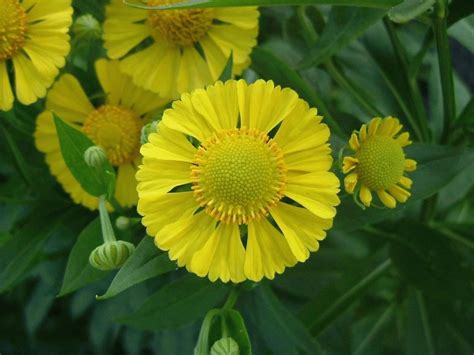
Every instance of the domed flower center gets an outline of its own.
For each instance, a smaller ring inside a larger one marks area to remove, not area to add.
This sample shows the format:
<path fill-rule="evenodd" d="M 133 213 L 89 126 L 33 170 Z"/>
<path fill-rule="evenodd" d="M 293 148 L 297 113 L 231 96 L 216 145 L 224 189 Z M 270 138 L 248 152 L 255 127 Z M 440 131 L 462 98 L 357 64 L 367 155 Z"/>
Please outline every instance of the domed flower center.
<path fill-rule="evenodd" d="M 158 40 L 165 39 L 169 42 L 182 46 L 190 46 L 197 42 L 208 32 L 213 20 L 213 9 L 190 9 L 188 10 L 149 10 L 148 17 L 148 23 L 152 30 L 153 37 Z M 154 6 L 168 4 L 182 1 L 180 0 L 149 0 L 147 5 Z"/>
<path fill-rule="evenodd" d="M 193 188 L 196 200 L 205 210 L 208 214 L 225 223 L 233 223 L 240 224 L 259 219 L 266 215 L 271 208 L 282 198 L 286 177 L 286 169 L 281 150 L 277 146 L 275 142 L 264 133 L 254 130 L 244 128 L 225 130 L 219 132 L 202 144 L 197 153 L 192 168 L 192 174 Z"/>
<path fill-rule="evenodd" d="M 106 151 L 109 161 L 116 166 L 131 162 L 138 155 L 140 144 L 140 133 L 142 124 L 137 114 L 130 110 L 123 107 L 110 105 L 104 105 L 89 114 L 81 130 L 96 144 L 100 146 Z"/>
<path fill-rule="evenodd" d="M 372 190 L 380 190 L 385 189 L 397 183 L 403 175 L 405 158 L 403 150 L 395 140 L 387 136 L 371 136 L 362 144 L 356 156 L 359 161 L 357 168 L 357 172 L 362 183 Z"/>
<path fill-rule="evenodd" d="M 22 6 L 20 5 L 19 0 L 0 0 L 0 60 L 10 59 L 21 50 L 25 43 L 25 35 L 27 28 L 27 22 L 26 13 Z"/>

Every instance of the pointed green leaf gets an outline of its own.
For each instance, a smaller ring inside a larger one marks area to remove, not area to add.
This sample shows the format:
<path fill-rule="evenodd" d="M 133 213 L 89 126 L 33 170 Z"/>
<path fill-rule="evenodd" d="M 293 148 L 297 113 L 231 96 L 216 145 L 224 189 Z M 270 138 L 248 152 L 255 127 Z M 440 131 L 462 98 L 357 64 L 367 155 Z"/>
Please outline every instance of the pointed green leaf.
<path fill-rule="evenodd" d="M 233 52 L 231 51 L 227 62 L 218 80 L 222 81 L 224 82 L 233 78 L 233 72 L 232 74 L 233 68 Z"/>

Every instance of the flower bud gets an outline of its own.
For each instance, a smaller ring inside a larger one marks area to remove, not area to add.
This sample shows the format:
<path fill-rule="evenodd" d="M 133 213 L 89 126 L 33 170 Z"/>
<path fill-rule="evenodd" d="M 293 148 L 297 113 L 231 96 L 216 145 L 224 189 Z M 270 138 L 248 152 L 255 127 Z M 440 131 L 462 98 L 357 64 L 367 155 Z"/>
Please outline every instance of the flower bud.
<path fill-rule="evenodd" d="M 143 126 L 141 133 L 141 143 L 142 145 L 148 142 L 148 136 L 152 133 L 158 132 L 157 131 L 157 121 L 153 121 Z"/>
<path fill-rule="evenodd" d="M 94 249 L 91 253 L 89 257 L 89 264 L 96 269 L 105 271 L 117 269 L 121 267 L 126 261 L 135 251 L 135 246 L 131 243 L 118 240 L 120 241 L 108 242 L 103 244 Z"/>
<path fill-rule="evenodd" d="M 86 163 L 88 166 L 97 168 L 101 167 L 103 163 L 107 160 L 107 156 L 105 150 L 99 146 L 90 146 L 84 153 L 84 159 Z"/>
<path fill-rule="evenodd" d="M 120 230 L 127 230 L 130 226 L 130 219 L 127 217 L 123 216 L 119 216 L 116 220 L 115 222 L 115 226 Z"/>
<path fill-rule="evenodd" d="M 237 342 L 233 339 L 229 337 L 224 337 L 226 338 L 222 338 L 214 343 L 211 349 L 210 354 L 213 355 L 239 355 L 240 351 Z"/>
<path fill-rule="evenodd" d="M 99 40 L 102 35 L 102 31 L 101 26 L 97 19 L 96 19 L 90 14 L 79 16 L 72 27 L 72 30 L 74 34 L 78 39 L 86 41 Z"/>

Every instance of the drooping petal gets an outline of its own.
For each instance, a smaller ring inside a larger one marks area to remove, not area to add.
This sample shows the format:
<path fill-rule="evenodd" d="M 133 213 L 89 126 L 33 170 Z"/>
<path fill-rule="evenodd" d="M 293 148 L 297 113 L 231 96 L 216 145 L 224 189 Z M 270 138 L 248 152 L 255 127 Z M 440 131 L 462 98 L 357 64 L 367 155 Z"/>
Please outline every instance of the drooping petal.
<path fill-rule="evenodd" d="M 13 94 L 8 75 L 6 67 L 6 61 L 0 61 L 0 110 L 5 111 L 9 111 L 13 107 L 13 103 L 14 99 Z"/>
<path fill-rule="evenodd" d="M 396 201 L 393 196 L 392 196 L 384 190 L 380 190 L 376 192 L 379 198 L 386 207 L 391 208 L 395 208 L 396 206 Z"/>
<path fill-rule="evenodd" d="M 361 201 L 366 207 L 370 207 L 372 199 L 372 194 L 369 188 L 366 186 L 362 184 L 360 189 L 359 196 Z"/>
<path fill-rule="evenodd" d="M 135 176 L 136 171 L 134 167 L 130 164 L 126 164 L 119 167 L 117 176 L 115 196 L 120 205 L 124 207 L 130 207 L 136 205 L 138 200 L 138 196 L 136 188 L 137 182 Z"/>
<path fill-rule="evenodd" d="M 415 171 L 417 166 L 417 162 L 415 160 L 409 159 L 405 159 L 405 164 L 404 169 L 409 172 L 411 171 Z"/>

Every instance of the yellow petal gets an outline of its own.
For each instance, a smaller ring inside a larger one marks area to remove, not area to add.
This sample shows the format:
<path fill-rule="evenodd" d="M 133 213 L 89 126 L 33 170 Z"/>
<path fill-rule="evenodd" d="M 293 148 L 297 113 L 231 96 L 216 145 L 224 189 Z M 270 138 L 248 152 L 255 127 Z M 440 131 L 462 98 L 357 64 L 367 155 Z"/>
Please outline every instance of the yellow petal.
<path fill-rule="evenodd" d="M 6 61 L 0 61 L 0 110 L 5 111 L 9 111 L 13 107 L 13 103 L 14 99 L 8 75 L 6 68 Z"/>
<path fill-rule="evenodd" d="M 409 140 L 409 133 L 407 132 L 403 132 L 403 133 L 399 135 L 396 139 L 397 143 L 402 147 L 404 147 L 409 145 L 413 142 Z"/>
<path fill-rule="evenodd" d="M 404 167 L 405 171 L 409 171 L 408 172 L 416 170 L 417 166 L 417 162 L 415 160 L 409 159 L 405 159 L 405 165 Z"/>
<path fill-rule="evenodd" d="M 406 190 L 396 185 L 392 186 L 387 189 L 390 194 L 399 202 L 403 203 L 407 201 L 411 194 Z"/>
<path fill-rule="evenodd" d="M 381 119 L 380 117 L 376 117 L 369 122 L 368 131 L 368 137 L 373 136 L 377 134 L 377 131 L 381 121 Z"/>
<path fill-rule="evenodd" d="M 360 147 L 359 138 L 358 140 L 358 135 L 356 133 L 352 133 L 350 138 L 349 143 L 350 148 L 354 151 L 357 151 Z"/>
<path fill-rule="evenodd" d="M 380 190 L 376 192 L 379 198 L 386 207 L 391 208 L 395 208 L 396 206 L 396 201 L 393 196 L 392 196 L 384 190 Z"/>
<path fill-rule="evenodd" d="M 411 188 L 413 182 L 412 181 L 410 178 L 403 176 L 402 176 L 399 182 L 400 184 L 401 185 L 406 188 L 409 189 Z"/>
<path fill-rule="evenodd" d="M 345 189 L 348 193 L 352 194 L 353 193 L 358 181 L 358 174 L 356 173 L 352 173 L 345 177 L 344 181 Z"/>
<path fill-rule="evenodd" d="M 115 196 L 120 205 L 124 207 L 130 207 L 136 205 L 138 200 L 138 196 L 136 188 L 137 182 L 135 176 L 136 171 L 134 167 L 130 164 L 126 164 L 119 167 L 117 176 Z"/>
<path fill-rule="evenodd" d="M 346 174 L 356 168 L 359 162 L 359 161 L 357 158 L 349 156 L 345 156 L 343 160 L 343 173 Z"/>
<path fill-rule="evenodd" d="M 370 207 L 370 206 L 372 199 L 372 195 L 370 189 L 365 186 L 366 185 L 361 185 L 359 196 L 361 201 L 366 207 Z"/>
<path fill-rule="evenodd" d="M 365 142 L 367 138 L 367 128 L 365 124 L 364 123 L 361 127 L 360 131 L 359 132 L 359 137 L 361 142 Z"/>

